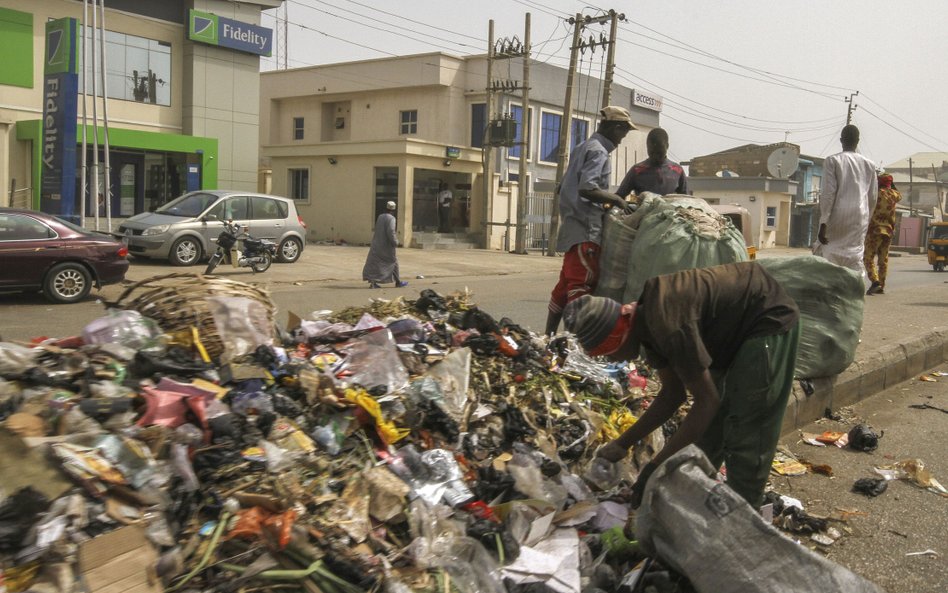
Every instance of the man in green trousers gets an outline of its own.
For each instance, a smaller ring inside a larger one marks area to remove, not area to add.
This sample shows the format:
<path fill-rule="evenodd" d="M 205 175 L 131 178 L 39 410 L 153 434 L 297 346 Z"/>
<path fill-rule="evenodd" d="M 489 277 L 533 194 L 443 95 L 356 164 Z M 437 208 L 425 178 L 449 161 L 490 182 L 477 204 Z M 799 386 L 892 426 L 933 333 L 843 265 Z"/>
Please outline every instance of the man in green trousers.
<path fill-rule="evenodd" d="M 598 455 L 613 462 L 622 459 L 633 445 L 664 424 L 686 400 L 686 393 L 692 394 L 693 404 L 677 431 L 650 463 L 643 467 L 633 488 L 632 505 L 637 508 L 649 476 L 663 461 L 688 444 L 696 443 L 716 467 L 727 464 L 727 484 L 756 509 L 761 504 L 793 379 L 795 358 L 799 339 L 799 311 L 797 305 L 762 267 L 752 261 L 675 272 L 647 280 L 638 301 L 623 305 L 611 299 L 586 295 L 570 303 L 564 312 L 565 325 L 589 354 L 620 361 L 637 359 L 640 349 L 647 363 L 657 371 L 663 387 L 641 418 L 618 438 L 600 449 Z"/>

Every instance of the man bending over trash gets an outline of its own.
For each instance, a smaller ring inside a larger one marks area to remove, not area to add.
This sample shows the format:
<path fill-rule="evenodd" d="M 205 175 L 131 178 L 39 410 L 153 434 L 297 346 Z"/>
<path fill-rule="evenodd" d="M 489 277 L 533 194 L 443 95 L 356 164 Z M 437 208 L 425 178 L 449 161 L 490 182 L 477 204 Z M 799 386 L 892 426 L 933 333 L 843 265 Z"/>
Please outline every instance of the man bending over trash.
<path fill-rule="evenodd" d="M 621 361 L 636 359 L 641 345 L 646 362 L 658 372 L 662 387 L 658 395 L 638 421 L 615 440 L 602 447 L 597 455 L 613 462 L 621 460 L 633 445 L 663 425 L 686 400 L 686 390 L 693 396 L 693 405 L 678 429 L 652 461 L 643 467 L 632 490 L 632 507 L 638 508 L 648 477 L 666 459 L 690 443 L 696 443 L 716 467 L 726 462 L 728 485 L 755 508 L 759 508 L 780 433 L 781 424 L 791 388 L 799 336 L 799 308 L 774 279 L 755 262 L 742 262 L 667 274 L 648 280 L 638 301 L 624 305 L 608 298 L 586 295 L 570 303 L 564 311 L 565 325 L 590 355 Z"/>

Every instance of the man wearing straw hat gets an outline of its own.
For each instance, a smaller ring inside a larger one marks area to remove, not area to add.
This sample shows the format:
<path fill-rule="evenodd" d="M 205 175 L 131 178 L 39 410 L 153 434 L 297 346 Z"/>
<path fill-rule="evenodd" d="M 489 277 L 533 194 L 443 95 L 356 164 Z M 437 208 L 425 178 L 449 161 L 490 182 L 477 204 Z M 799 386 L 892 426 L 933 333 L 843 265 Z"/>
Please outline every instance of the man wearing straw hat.
<path fill-rule="evenodd" d="M 799 335 L 799 307 L 757 262 L 743 262 L 677 272 L 648 279 L 637 302 L 623 305 L 611 299 L 587 295 L 570 303 L 564 311 L 565 324 L 589 354 L 621 361 L 637 358 L 640 350 L 661 379 L 661 391 L 639 420 L 619 437 L 601 449 L 598 455 L 614 462 L 622 459 L 633 445 L 664 424 L 686 400 L 686 392 L 693 396 L 693 404 L 680 426 L 661 451 L 641 471 L 633 489 L 633 506 L 638 506 L 649 476 L 663 461 L 688 444 L 697 443 L 716 468 L 726 462 L 728 485 L 754 507 L 760 507 L 791 387 Z"/>
<path fill-rule="evenodd" d="M 558 232 L 556 250 L 565 253 L 559 281 L 553 289 L 549 303 L 545 335 L 556 334 L 566 303 L 595 290 L 599 277 L 599 260 L 605 209 L 613 206 L 631 210 L 631 204 L 609 191 L 611 175 L 610 155 L 630 131 L 636 128 L 627 109 L 616 106 L 607 106 L 600 111 L 601 119 L 596 133 L 573 150 L 558 190 L 561 225 Z"/>

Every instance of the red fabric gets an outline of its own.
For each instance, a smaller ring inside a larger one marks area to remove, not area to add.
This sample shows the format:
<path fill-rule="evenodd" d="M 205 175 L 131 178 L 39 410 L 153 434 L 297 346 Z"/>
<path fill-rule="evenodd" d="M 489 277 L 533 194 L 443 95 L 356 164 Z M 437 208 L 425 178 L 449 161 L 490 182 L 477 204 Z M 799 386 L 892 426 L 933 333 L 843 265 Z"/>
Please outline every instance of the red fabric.
<path fill-rule="evenodd" d="M 554 313 L 561 313 L 568 303 L 586 294 L 591 294 L 595 288 L 599 278 L 599 260 L 601 248 L 598 244 L 591 242 L 584 242 L 573 246 L 565 253 L 559 281 L 552 291 L 549 310 Z"/>
<path fill-rule="evenodd" d="M 631 311 L 627 311 L 628 304 L 623 306 L 622 312 L 613 329 L 604 341 L 587 353 L 592 356 L 603 356 L 611 354 L 615 352 L 624 344 L 633 325 L 634 319 L 634 308 L 635 304 L 633 302 Z"/>

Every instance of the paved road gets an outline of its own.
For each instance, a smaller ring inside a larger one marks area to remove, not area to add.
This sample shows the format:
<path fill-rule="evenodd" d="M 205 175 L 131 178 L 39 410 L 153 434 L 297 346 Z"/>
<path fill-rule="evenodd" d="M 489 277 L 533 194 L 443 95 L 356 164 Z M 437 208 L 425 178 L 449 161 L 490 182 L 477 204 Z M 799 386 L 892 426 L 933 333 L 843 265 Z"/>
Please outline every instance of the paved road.
<path fill-rule="evenodd" d="M 507 316 L 524 326 L 539 332 L 544 327 L 549 293 L 556 280 L 562 259 L 533 255 L 520 256 L 480 250 L 466 251 L 442 251 L 400 250 L 399 255 L 403 277 L 411 283 L 408 288 L 371 290 L 361 280 L 361 269 L 367 248 L 359 247 L 315 245 L 307 248 L 299 262 L 289 265 L 275 265 L 265 273 L 255 275 L 248 269 L 218 268 L 218 274 L 234 279 L 261 284 L 268 289 L 281 314 L 292 311 L 304 316 L 312 311 L 364 304 L 371 298 L 416 298 L 420 290 L 430 288 L 445 294 L 469 288 L 480 307 L 497 318 Z M 38 294 L 0 295 L 0 334 L 6 339 L 24 340 L 41 335 L 63 336 L 79 333 L 84 325 L 102 314 L 104 309 L 98 299 L 116 299 L 123 286 L 110 286 L 92 294 L 85 302 L 67 306 L 49 304 Z M 914 305 L 922 309 L 899 320 L 900 332 L 921 332 L 945 323 L 944 307 L 948 305 L 944 289 L 948 274 L 933 273 L 924 256 L 906 255 L 891 259 L 889 294 L 867 299 L 867 318 L 872 309 L 893 309 L 894 305 Z M 136 281 L 156 275 L 186 271 L 200 273 L 201 267 L 179 268 L 155 261 L 134 260 L 127 276 L 127 280 Z M 876 345 L 892 337 L 891 330 L 866 323 L 863 340 Z M 760 257 L 769 257 L 806 254 L 806 250 L 775 249 L 762 252 Z"/>
<path fill-rule="evenodd" d="M 883 586 L 888 593 L 944 593 L 948 586 L 948 500 L 905 481 L 891 482 L 884 493 L 873 499 L 850 491 L 858 478 L 876 477 L 872 468 L 908 459 L 920 459 L 935 478 L 948 487 L 948 415 L 938 410 L 909 408 L 914 404 L 927 404 L 948 410 L 948 375 L 932 383 L 913 379 L 878 394 L 842 411 L 842 416 L 850 419 L 843 423 L 825 420 L 805 426 L 802 432 L 848 431 L 857 419 L 884 433 L 875 452 L 867 453 L 834 447 L 813 447 L 788 434 L 783 439 L 793 453 L 815 464 L 829 464 L 833 469 L 834 477 L 812 474 L 794 477 L 776 477 L 772 483 L 779 493 L 802 500 L 808 513 L 840 516 L 842 509 L 856 512 L 845 521 L 830 521 L 844 536 L 830 547 L 818 546 L 805 537 L 801 537 L 804 544 L 821 549 L 831 559 Z M 937 555 L 906 555 L 933 549 Z M 948 373 L 948 365 L 941 365 L 938 370 Z"/>

